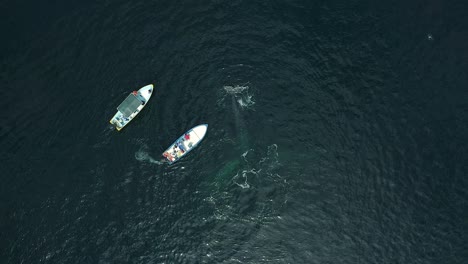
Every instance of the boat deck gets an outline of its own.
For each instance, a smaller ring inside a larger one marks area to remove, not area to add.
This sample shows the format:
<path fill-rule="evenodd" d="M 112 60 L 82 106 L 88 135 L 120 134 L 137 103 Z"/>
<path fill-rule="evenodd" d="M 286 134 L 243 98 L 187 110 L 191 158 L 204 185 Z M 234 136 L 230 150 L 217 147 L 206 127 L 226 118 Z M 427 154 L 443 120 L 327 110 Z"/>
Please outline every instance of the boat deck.
<path fill-rule="evenodd" d="M 110 121 L 111 124 L 115 125 L 116 129 L 119 131 L 129 123 L 144 107 L 150 98 L 153 92 L 153 85 L 148 85 L 139 89 L 138 92 L 132 93 L 121 103 L 117 109 L 117 112 Z"/>
<path fill-rule="evenodd" d="M 206 131 L 206 126 L 198 126 L 190 130 L 185 133 L 180 137 L 172 144 L 169 147 L 162 155 L 171 163 L 175 162 L 185 155 L 198 145 L 198 144 L 203 138 Z M 197 128 L 199 133 L 203 133 L 201 136 L 197 134 Z"/>

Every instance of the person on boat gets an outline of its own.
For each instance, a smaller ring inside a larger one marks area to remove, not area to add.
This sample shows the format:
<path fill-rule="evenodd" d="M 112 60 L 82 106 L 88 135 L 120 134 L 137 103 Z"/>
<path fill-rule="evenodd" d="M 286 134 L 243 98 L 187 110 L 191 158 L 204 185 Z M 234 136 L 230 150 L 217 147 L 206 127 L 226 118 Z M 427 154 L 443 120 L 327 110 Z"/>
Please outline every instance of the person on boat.
<path fill-rule="evenodd" d="M 186 151 L 184 146 L 180 141 L 178 144 L 178 147 L 181 151 L 183 153 Z"/>
<path fill-rule="evenodd" d="M 167 158 L 169 161 L 173 161 L 174 158 L 172 158 L 174 157 L 167 152 L 164 152 L 163 156 Z"/>
<path fill-rule="evenodd" d="M 133 91 L 132 94 L 136 96 L 138 93 L 137 91 Z"/>
<path fill-rule="evenodd" d="M 185 140 L 189 140 L 190 139 L 190 135 L 189 134 L 185 134 L 184 137 Z"/>

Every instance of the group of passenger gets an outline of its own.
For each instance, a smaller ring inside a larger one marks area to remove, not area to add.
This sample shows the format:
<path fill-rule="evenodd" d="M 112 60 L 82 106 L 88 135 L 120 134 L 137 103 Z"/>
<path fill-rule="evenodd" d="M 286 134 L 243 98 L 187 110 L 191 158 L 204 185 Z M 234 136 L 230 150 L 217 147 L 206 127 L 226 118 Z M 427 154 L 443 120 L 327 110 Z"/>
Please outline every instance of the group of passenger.
<path fill-rule="evenodd" d="M 184 144 L 184 141 L 190 140 L 190 136 L 189 134 L 185 134 L 183 138 L 176 141 L 173 146 L 172 151 L 169 150 L 163 153 L 163 156 L 167 158 L 171 162 L 183 155 L 186 151 L 186 148 Z"/>

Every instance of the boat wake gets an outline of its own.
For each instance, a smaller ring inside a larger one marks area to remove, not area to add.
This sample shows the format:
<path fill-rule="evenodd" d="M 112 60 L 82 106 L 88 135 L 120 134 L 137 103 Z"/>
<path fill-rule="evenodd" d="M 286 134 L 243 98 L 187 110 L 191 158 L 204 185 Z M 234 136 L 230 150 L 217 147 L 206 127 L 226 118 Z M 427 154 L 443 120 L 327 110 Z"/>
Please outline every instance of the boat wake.
<path fill-rule="evenodd" d="M 159 161 L 150 156 L 149 153 L 142 149 L 139 149 L 135 154 L 135 159 L 142 162 L 147 162 L 160 165 L 164 164 L 164 162 Z"/>
<path fill-rule="evenodd" d="M 105 146 L 109 145 L 110 139 L 111 139 L 110 134 L 112 133 L 112 129 L 105 129 L 97 136 L 96 141 L 96 143 L 91 146 L 96 149 L 105 147 Z"/>

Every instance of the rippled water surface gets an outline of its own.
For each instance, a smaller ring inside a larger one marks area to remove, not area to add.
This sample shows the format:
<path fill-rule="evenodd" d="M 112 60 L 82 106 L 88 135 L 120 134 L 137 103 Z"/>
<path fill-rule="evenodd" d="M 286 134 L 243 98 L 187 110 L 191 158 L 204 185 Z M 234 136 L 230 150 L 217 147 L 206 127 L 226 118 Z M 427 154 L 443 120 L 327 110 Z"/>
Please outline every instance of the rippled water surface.
<path fill-rule="evenodd" d="M 468 214 L 468 26 L 466 1 L 396 1 L 384 3 L 368 1 L 155 1 L 44 2 L 3 0 L 1 4 L 3 40 L 0 44 L 1 117 L 0 122 L 1 167 L 0 210 L 0 263 L 468 263 Z M 153 82 L 156 92 L 141 114 L 119 133 L 108 122 L 128 92 Z M 160 162 L 162 151 L 186 130 L 201 123 L 209 123 L 209 131 L 200 146 L 172 166 Z"/>

